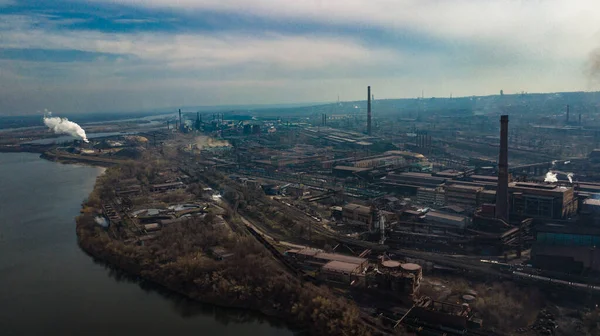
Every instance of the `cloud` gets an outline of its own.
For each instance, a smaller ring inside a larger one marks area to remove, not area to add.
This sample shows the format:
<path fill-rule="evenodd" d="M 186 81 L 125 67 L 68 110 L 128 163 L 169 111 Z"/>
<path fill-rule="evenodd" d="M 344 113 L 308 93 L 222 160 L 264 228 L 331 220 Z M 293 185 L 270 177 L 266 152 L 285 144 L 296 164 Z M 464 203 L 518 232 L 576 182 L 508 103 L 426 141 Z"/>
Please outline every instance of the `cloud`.
<path fill-rule="evenodd" d="M 65 109 L 82 110 L 131 108 L 178 102 L 190 104 L 266 103 L 333 100 L 338 94 L 349 99 L 363 99 L 365 85 L 371 84 L 381 98 L 418 96 L 423 88 L 430 95 L 456 95 L 488 94 L 496 92 L 578 90 L 586 86 L 585 70 L 590 51 L 600 44 L 600 22 L 595 17 L 600 4 L 590 0 L 561 1 L 463 0 L 450 1 L 436 0 L 316 0 L 294 1 L 254 0 L 219 1 L 215 0 L 96 0 L 92 5 L 82 0 L 63 2 L 19 2 L 0 14 L 0 87 L 5 90 L 0 98 L 0 114 L 14 107 L 35 106 L 42 98 L 54 101 Z M 34 90 L 45 91 L 34 100 L 25 97 Z M 72 98 L 58 102 L 60 97 L 67 94 Z"/>
<path fill-rule="evenodd" d="M 436 0 L 326 0 L 289 1 L 269 0 L 240 0 L 232 1 L 210 0 L 182 0 L 178 1 L 162 0 L 98 0 L 98 1 L 145 7 L 234 13 L 244 13 L 268 19 L 303 21 L 349 25 L 358 25 L 364 28 L 376 27 L 391 31 L 409 31 L 447 40 L 454 40 L 458 43 L 468 42 L 507 48 L 520 48 L 520 52 L 550 54 L 556 54 L 565 58 L 583 49 L 577 42 L 590 40 L 600 28 L 596 15 L 600 9 L 600 2 L 593 0 L 574 0 L 518 1 L 496 0 L 485 1 L 467 0 L 444 1 Z"/>

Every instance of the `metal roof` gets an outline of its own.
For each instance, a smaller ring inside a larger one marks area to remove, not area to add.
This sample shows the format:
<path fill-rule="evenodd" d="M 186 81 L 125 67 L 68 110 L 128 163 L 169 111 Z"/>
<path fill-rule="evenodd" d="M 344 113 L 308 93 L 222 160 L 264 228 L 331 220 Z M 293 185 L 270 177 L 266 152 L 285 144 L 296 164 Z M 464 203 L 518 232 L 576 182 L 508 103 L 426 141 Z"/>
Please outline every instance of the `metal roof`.
<path fill-rule="evenodd" d="M 334 271 L 335 272 L 354 273 L 359 271 L 359 265 L 354 263 L 349 263 L 341 261 L 331 261 L 327 263 L 322 267 L 322 270 Z"/>

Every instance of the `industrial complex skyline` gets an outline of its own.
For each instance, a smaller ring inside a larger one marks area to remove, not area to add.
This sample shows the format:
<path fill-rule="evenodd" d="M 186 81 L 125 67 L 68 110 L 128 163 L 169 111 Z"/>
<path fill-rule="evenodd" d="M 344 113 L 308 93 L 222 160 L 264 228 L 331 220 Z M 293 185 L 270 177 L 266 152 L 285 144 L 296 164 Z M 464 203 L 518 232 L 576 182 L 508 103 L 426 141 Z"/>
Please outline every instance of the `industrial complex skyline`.
<path fill-rule="evenodd" d="M 364 100 L 364 86 L 373 85 L 375 98 L 409 98 L 423 95 L 441 97 L 497 94 L 502 89 L 504 93 L 594 90 L 599 89 L 592 60 L 600 43 L 600 23 L 594 17 L 600 5 L 591 0 L 530 2 L 512 1 L 260 1 L 256 0 L 218 1 L 113 0 L 81 1 L 77 0 L 46 2 L 38 1 L 0 0 L 0 114 L 33 114 L 46 108 L 67 113 L 151 109 L 170 106 L 294 103 L 334 101 L 339 94 L 341 100 Z"/>

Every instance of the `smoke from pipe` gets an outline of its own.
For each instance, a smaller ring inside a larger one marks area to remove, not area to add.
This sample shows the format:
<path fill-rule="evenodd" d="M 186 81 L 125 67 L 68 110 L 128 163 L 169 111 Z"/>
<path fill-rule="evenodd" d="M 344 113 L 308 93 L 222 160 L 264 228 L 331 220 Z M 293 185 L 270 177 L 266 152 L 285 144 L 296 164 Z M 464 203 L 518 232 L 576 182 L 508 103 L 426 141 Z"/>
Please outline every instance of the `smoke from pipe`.
<path fill-rule="evenodd" d="M 94 221 L 99 225 L 105 228 L 108 227 L 108 223 L 106 219 L 104 217 L 98 216 L 94 218 Z"/>
<path fill-rule="evenodd" d="M 569 173 L 568 175 L 567 173 L 567 177 L 569 181 L 572 185 L 573 182 L 573 179 L 572 179 L 574 175 L 573 173 Z"/>
<path fill-rule="evenodd" d="M 551 172 L 553 171 L 548 171 L 546 174 L 544 181 L 545 182 L 553 183 L 558 182 L 557 175 L 558 174 Z"/>
<path fill-rule="evenodd" d="M 77 124 L 67 119 L 68 118 L 52 117 L 51 111 L 45 110 L 43 120 L 44 124 L 56 134 L 67 134 L 80 139 L 87 143 L 88 141 L 86 134 L 82 127 Z"/>

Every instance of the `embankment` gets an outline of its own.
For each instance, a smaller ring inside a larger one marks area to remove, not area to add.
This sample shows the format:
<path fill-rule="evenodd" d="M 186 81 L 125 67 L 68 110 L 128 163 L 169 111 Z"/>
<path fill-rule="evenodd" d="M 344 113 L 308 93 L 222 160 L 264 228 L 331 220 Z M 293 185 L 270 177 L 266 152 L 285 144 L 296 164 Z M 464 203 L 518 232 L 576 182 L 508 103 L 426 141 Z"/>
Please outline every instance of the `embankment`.
<path fill-rule="evenodd" d="M 252 236 L 239 235 L 225 229 L 216 229 L 210 219 L 196 219 L 163 228 L 159 237 L 140 246 L 125 243 L 94 223 L 94 218 L 99 201 L 97 190 L 102 188 L 103 179 L 115 171 L 109 168 L 109 174 L 100 177 L 95 189 L 77 220 L 77 233 L 79 244 L 88 254 L 129 274 L 152 282 L 196 300 L 220 306 L 253 310 L 279 319 L 289 324 L 308 331 L 312 335 L 369 335 L 378 334 L 361 317 L 358 307 L 347 299 L 334 295 L 327 287 L 319 287 L 301 280 L 286 272 Z M 232 253 L 232 257 L 218 262 L 209 257 L 209 247 L 222 246 Z"/>

